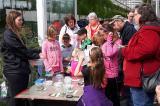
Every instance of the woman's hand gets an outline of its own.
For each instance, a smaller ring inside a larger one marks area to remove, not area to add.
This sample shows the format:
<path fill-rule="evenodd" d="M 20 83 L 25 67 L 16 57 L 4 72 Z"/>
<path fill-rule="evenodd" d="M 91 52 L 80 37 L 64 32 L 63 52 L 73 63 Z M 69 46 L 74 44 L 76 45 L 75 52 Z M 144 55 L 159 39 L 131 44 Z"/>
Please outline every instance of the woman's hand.
<path fill-rule="evenodd" d="M 30 64 L 32 67 L 35 66 L 36 63 L 35 60 L 30 60 Z"/>
<path fill-rule="evenodd" d="M 160 103 L 160 85 L 157 85 L 155 91 L 156 91 L 156 95 L 159 105 Z"/>

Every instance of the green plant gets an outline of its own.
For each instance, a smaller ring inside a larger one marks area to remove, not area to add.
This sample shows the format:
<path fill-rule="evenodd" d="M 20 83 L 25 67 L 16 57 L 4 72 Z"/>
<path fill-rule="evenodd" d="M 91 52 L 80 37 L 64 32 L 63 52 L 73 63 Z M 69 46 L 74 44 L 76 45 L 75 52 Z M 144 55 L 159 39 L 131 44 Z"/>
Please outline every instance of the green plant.
<path fill-rule="evenodd" d="M 112 0 L 92 0 L 92 2 L 89 1 L 91 0 L 78 0 L 77 3 L 78 1 L 77 5 L 78 3 L 78 10 L 77 10 L 79 15 L 88 15 L 88 13 L 93 11 L 97 13 L 97 15 L 101 18 L 108 18 L 113 17 L 113 16 L 118 14 L 123 16 L 127 16 L 126 15 L 128 11 L 128 10 L 125 9 L 113 4 L 111 1 Z"/>
<path fill-rule="evenodd" d="M 27 25 L 23 27 L 21 32 L 22 38 L 24 41 L 27 47 L 32 48 L 39 48 L 38 40 L 38 36 L 37 33 L 32 30 L 32 27 L 31 27 Z"/>
<path fill-rule="evenodd" d="M 152 0 L 143 0 L 143 3 L 150 3 L 150 5 Z"/>

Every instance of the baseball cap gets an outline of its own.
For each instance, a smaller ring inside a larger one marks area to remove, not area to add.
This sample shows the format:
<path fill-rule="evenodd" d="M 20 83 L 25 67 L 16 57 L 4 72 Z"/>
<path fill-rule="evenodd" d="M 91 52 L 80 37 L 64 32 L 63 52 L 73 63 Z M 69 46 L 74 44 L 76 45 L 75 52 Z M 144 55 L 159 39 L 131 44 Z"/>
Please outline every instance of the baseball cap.
<path fill-rule="evenodd" d="M 123 16 L 119 15 L 114 15 L 116 16 L 112 17 L 112 21 L 109 23 L 111 24 L 115 22 L 117 20 L 125 20 L 125 18 Z"/>
<path fill-rule="evenodd" d="M 92 12 L 88 14 L 88 20 L 95 19 L 97 19 L 97 16 L 95 12 Z"/>
<path fill-rule="evenodd" d="M 87 34 L 87 30 L 84 28 L 82 28 L 75 33 L 79 35 L 86 34 Z"/>

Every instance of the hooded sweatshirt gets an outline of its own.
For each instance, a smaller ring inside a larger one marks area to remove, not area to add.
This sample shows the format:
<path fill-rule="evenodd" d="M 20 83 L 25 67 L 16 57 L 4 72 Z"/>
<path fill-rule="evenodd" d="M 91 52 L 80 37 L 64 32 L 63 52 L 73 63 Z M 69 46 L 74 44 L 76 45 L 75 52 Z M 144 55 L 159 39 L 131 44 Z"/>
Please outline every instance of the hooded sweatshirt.
<path fill-rule="evenodd" d="M 141 77 L 140 73 L 141 73 L 140 69 L 143 67 L 144 72 L 143 70 L 144 75 L 150 75 L 156 72 L 160 67 L 160 24 L 156 23 L 156 24 L 153 25 L 153 24 L 144 25 L 140 28 L 138 32 L 135 33 L 129 42 L 128 47 L 122 49 L 122 54 L 124 57 L 124 62 L 123 66 L 124 74 L 124 84 L 133 87 L 141 87 Z"/>
<path fill-rule="evenodd" d="M 63 71 L 62 58 L 61 50 L 60 47 L 59 42 L 55 40 L 56 41 L 48 41 L 47 39 L 43 42 L 42 47 L 42 54 L 44 58 L 44 63 L 46 72 L 47 71 L 51 71 L 51 73 L 53 73 L 57 71 Z"/>

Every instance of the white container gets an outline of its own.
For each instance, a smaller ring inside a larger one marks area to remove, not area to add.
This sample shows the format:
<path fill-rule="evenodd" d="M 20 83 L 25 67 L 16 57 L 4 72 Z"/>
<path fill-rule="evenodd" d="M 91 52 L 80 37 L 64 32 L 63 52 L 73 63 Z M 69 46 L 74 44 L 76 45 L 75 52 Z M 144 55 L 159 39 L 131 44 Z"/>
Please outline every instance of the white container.
<path fill-rule="evenodd" d="M 64 84 L 69 84 L 70 86 L 72 82 L 72 78 L 70 76 L 66 76 L 64 79 Z"/>
<path fill-rule="evenodd" d="M 63 82 L 64 80 L 64 76 L 61 74 L 57 74 L 55 77 L 55 82 Z"/>
<path fill-rule="evenodd" d="M 1 85 L 1 97 L 4 98 L 7 96 L 7 87 L 5 82 L 4 81 Z"/>

